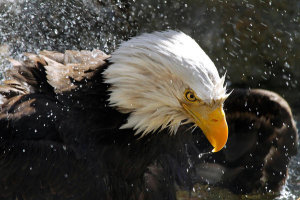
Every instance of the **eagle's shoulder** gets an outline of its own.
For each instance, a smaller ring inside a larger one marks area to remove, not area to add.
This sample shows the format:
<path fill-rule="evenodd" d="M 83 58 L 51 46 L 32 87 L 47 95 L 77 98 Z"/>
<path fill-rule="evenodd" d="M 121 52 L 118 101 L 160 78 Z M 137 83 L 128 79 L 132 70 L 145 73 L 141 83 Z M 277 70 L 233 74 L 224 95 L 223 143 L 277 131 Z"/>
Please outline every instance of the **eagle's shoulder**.
<path fill-rule="evenodd" d="M 0 87 L 0 93 L 2 96 L 2 101 L 5 102 L 5 100 L 15 96 L 33 93 L 54 94 L 60 94 L 66 92 L 75 91 L 88 85 L 95 74 L 103 69 L 107 64 L 107 59 L 110 56 L 99 50 L 88 51 L 86 50 L 78 51 L 68 50 L 63 53 L 52 51 L 42 51 L 38 54 L 28 53 L 24 53 L 25 57 L 26 57 L 24 61 L 10 60 L 12 67 L 6 73 L 7 80 Z"/>

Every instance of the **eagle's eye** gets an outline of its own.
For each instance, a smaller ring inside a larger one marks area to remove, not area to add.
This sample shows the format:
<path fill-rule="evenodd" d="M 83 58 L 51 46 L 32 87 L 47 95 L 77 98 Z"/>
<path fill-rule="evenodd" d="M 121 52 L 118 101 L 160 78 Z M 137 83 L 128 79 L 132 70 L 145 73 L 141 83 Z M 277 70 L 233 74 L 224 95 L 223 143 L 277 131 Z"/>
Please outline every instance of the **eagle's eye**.
<path fill-rule="evenodd" d="M 197 99 L 193 91 L 189 90 L 186 90 L 185 93 L 185 97 L 188 101 L 193 102 L 195 102 Z"/>

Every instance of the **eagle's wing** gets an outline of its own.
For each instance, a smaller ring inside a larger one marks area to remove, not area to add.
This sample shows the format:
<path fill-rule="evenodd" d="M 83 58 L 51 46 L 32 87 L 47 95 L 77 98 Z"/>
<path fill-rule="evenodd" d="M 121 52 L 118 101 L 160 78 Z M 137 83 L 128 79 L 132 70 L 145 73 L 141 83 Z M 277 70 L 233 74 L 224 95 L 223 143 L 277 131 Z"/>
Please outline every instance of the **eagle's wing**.
<path fill-rule="evenodd" d="M 240 193 L 278 191 L 284 183 L 287 177 L 287 168 L 292 155 L 296 155 L 297 151 L 298 139 L 297 129 L 292 114 L 291 110 L 287 102 L 277 94 L 266 90 L 258 89 L 249 90 L 245 89 L 235 89 L 226 101 L 224 106 L 229 127 L 229 136 L 226 148 L 219 152 L 208 156 L 204 156 L 197 167 L 198 180 L 230 188 L 233 192 Z"/>
<path fill-rule="evenodd" d="M 92 51 L 67 51 L 63 53 L 43 51 L 38 55 L 32 54 L 25 54 L 27 58 L 23 62 L 11 60 L 12 68 L 6 72 L 7 79 L 0 88 L 1 103 L 0 112 L 0 198 L 35 199 L 61 198 L 70 199 L 96 199 L 105 194 L 102 187 L 104 174 L 100 175 L 102 169 L 96 161 L 91 166 L 89 159 L 85 159 L 86 149 L 80 144 L 90 144 L 81 141 L 89 139 L 89 135 L 80 134 L 96 131 L 93 126 L 88 131 L 89 124 L 96 124 L 88 121 L 95 118 L 90 114 L 88 109 L 101 102 L 101 96 L 92 102 L 88 102 L 85 98 L 101 94 L 91 88 L 102 84 L 101 73 L 107 64 L 106 60 L 109 56 L 98 50 Z M 98 86 L 97 90 L 106 89 Z M 86 186 L 81 188 L 78 183 Z M 88 111 L 82 111 L 84 107 Z"/>

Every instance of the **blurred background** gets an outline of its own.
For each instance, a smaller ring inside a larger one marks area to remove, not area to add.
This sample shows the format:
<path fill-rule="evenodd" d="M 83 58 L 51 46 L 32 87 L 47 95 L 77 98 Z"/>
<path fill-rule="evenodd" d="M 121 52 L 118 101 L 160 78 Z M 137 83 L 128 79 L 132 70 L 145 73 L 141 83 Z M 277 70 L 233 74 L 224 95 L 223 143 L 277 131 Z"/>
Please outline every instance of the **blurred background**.
<path fill-rule="evenodd" d="M 142 33 L 170 29 L 181 30 L 195 39 L 211 58 L 219 70 L 220 74 L 226 73 L 227 83 L 230 88 L 261 88 L 275 91 L 285 98 L 290 104 L 299 128 L 300 120 L 300 65 L 300 15 L 300 1 L 290 0 L 273 1 L 269 0 L 130 0 L 0 0 L 0 81 L 4 77 L 4 71 L 9 67 L 7 57 L 22 58 L 22 52 L 37 52 L 41 49 L 63 51 L 67 49 L 80 50 L 84 49 L 91 50 L 95 48 L 103 50 L 107 53 L 112 52 L 121 41 Z M 297 199 L 300 195 L 300 157 L 299 155 L 291 161 L 288 181 L 279 199 Z"/>

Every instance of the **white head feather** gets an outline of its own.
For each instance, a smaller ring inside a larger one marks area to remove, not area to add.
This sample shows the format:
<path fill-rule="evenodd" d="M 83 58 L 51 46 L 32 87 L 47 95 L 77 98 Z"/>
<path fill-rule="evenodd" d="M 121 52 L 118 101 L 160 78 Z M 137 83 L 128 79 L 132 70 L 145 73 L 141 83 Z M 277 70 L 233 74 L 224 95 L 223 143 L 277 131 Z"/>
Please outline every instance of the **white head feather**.
<path fill-rule="evenodd" d="M 224 77 L 220 78 L 215 65 L 195 41 L 184 33 L 170 30 L 171 31 L 156 32 L 139 36 L 122 43 L 118 49 L 113 53 L 110 62 L 112 63 L 104 73 L 106 81 L 105 82 L 111 85 L 110 92 L 110 105 L 115 107 L 121 112 L 130 114 L 128 122 L 120 128 L 133 128 L 138 133 L 146 134 L 159 129 L 163 129 L 169 127 L 171 133 L 175 133 L 183 120 L 191 122 L 190 118 L 183 109 L 179 101 L 184 99 L 184 93 L 186 89 L 192 89 L 201 100 L 208 104 L 227 98 L 226 89 L 224 85 Z"/>

